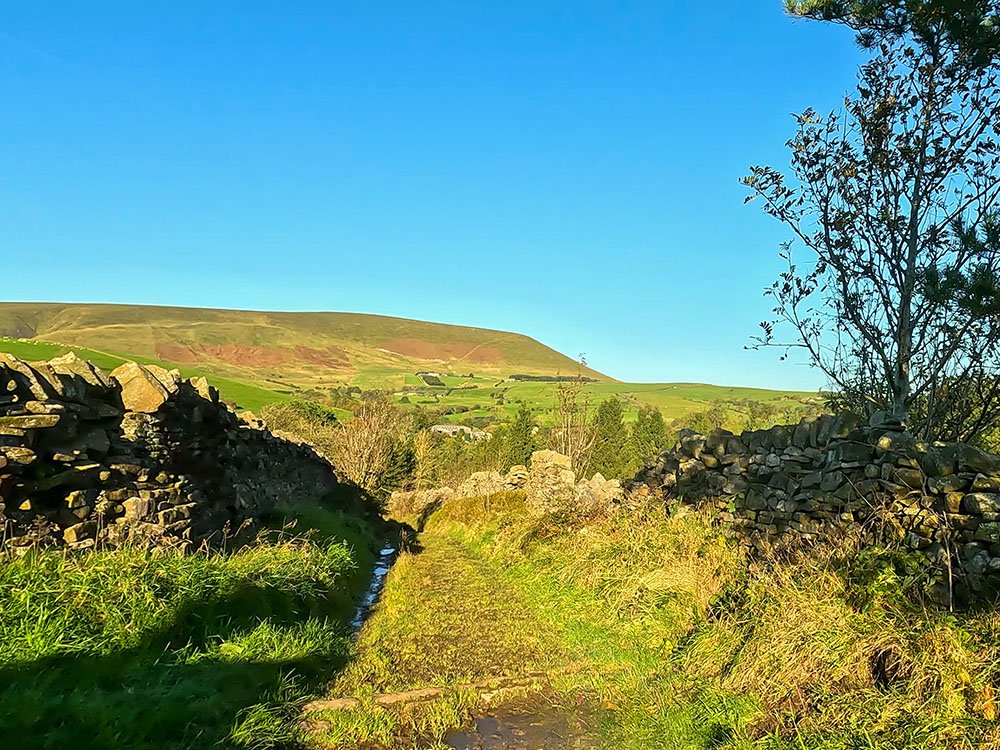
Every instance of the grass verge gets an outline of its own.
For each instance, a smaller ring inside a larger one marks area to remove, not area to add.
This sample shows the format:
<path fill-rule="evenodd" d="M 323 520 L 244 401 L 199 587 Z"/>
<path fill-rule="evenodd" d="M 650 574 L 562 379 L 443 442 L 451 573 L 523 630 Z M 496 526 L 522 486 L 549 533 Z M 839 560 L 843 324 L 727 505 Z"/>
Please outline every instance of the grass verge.
<path fill-rule="evenodd" d="M 595 669 L 555 682 L 563 694 L 583 693 L 602 708 L 602 746 L 610 748 L 717 748 L 785 750 L 864 750 L 1000 748 L 995 695 L 1000 678 L 1000 619 L 994 609 L 952 614 L 931 608 L 916 598 L 918 569 L 907 555 L 895 550 L 834 548 L 793 559 L 763 561 L 748 567 L 741 553 L 697 514 L 670 518 L 658 504 L 614 511 L 588 523 L 572 519 L 530 518 L 517 495 L 450 501 L 428 521 L 428 532 L 449 538 L 492 567 L 497 580 L 509 586 L 549 632 L 557 632 L 563 648 L 590 662 Z"/>
<path fill-rule="evenodd" d="M 346 661 L 351 636 L 345 624 L 353 610 L 355 593 L 366 579 L 374 533 L 367 523 L 317 504 L 302 504 L 275 515 L 280 526 L 297 517 L 298 528 L 272 534 L 236 551 L 182 555 L 131 548 L 79 554 L 45 551 L 0 560 L 0 748 L 122 748 L 278 747 L 297 743 L 297 706 Z"/>

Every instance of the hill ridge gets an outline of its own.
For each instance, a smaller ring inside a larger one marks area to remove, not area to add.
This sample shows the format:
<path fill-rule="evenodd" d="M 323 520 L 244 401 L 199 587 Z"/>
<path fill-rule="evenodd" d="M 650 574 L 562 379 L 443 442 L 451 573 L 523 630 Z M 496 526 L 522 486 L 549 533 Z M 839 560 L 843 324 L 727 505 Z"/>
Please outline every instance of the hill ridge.
<path fill-rule="evenodd" d="M 359 379 L 390 385 L 426 366 L 468 369 L 498 378 L 520 371 L 541 375 L 581 372 L 605 383 L 615 380 L 579 363 L 526 334 L 487 328 L 359 312 L 235 310 L 223 308 L 106 303 L 21 302 L 0 304 L 0 335 L 139 355 L 197 366 L 220 375 L 263 381 L 291 372 L 305 384 L 322 388 Z"/>

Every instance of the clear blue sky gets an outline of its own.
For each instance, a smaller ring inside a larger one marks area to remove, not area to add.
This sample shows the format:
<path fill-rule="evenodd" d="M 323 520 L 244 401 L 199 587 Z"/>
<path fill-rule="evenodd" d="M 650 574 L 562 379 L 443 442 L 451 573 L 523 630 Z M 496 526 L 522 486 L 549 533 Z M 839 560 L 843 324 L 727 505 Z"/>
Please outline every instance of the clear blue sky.
<path fill-rule="evenodd" d="M 804 365 L 778 361 L 778 353 L 742 350 L 770 308 L 760 291 L 781 270 L 776 248 L 789 234 L 752 204 L 737 181 L 751 163 L 788 164 L 783 144 L 793 132 L 792 112 L 836 107 L 853 83 L 858 57 L 850 31 L 785 18 L 779 0 L 421 2 L 242 0 L 70 3 L 8 2 L 0 21 L 0 79 L 4 104 L 0 127 L 0 299 L 120 302 L 262 309 L 370 312 L 523 332 L 620 379 L 812 388 L 823 380 Z"/>

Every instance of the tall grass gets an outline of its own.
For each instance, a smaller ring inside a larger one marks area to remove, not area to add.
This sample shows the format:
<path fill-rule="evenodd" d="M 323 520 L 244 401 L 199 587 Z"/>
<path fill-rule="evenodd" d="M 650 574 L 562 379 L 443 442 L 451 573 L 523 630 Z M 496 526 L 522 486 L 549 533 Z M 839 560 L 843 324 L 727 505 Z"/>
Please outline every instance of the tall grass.
<path fill-rule="evenodd" d="M 319 531 L 295 538 L 286 531 L 233 552 L 206 552 L 190 555 L 131 548 L 74 554 L 47 551 L 0 558 L 0 748 L 118 748 L 277 747 L 295 740 L 295 707 L 345 661 L 351 637 L 345 623 L 353 608 L 354 594 L 367 573 L 372 535 L 362 522 L 310 505 Z"/>
<path fill-rule="evenodd" d="M 605 738 L 607 747 L 634 748 L 726 747 L 782 750 L 1000 747 L 995 695 L 1000 679 L 1000 618 L 992 608 L 955 614 L 930 607 L 915 594 L 913 561 L 899 550 L 833 547 L 798 556 L 751 561 L 702 516 L 670 517 L 658 503 L 620 510 L 589 524 L 530 518 L 517 495 L 450 501 L 429 521 L 428 530 L 461 540 L 523 591 L 534 609 L 560 626 L 564 639 L 598 667 L 597 676 L 563 685 L 566 690 L 588 692 L 605 710 Z"/>

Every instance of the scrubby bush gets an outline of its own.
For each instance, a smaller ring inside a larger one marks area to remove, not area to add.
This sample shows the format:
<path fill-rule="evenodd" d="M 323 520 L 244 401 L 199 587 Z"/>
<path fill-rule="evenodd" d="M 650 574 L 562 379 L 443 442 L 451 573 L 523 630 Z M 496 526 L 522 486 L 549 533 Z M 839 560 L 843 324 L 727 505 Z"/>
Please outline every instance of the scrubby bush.
<path fill-rule="evenodd" d="M 287 403 L 269 404 L 261 411 L 261 417 L 270 430 L 288 433 L 315 446 L 326 455 L 330 455 L 335 444 L 335 436 L 339 421 L 334 411 L 314 402 L 295 401 Z"/>

